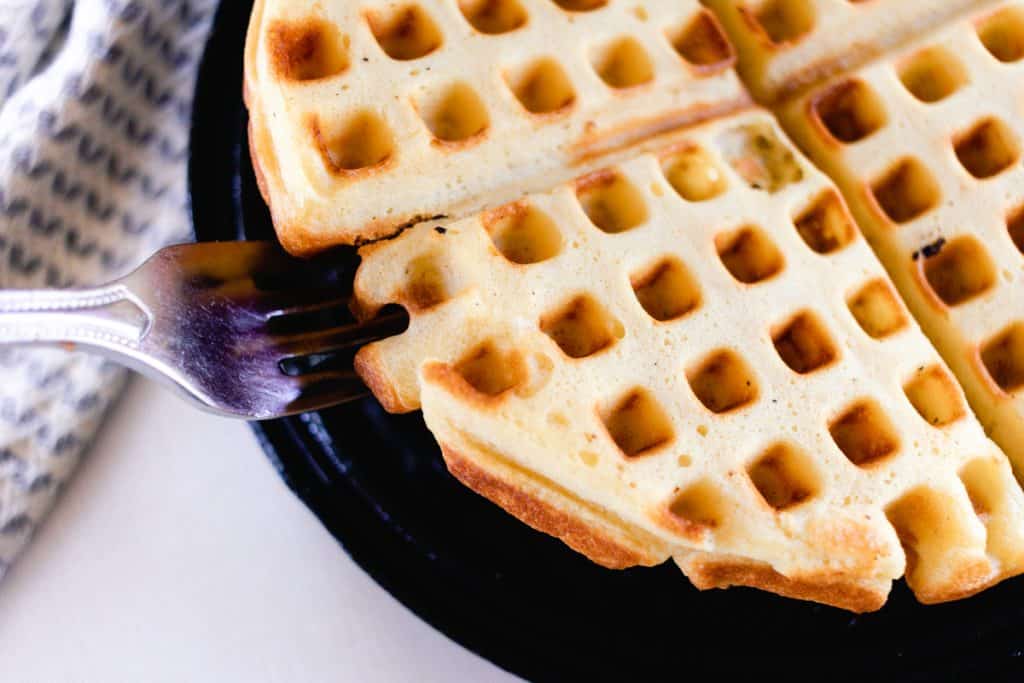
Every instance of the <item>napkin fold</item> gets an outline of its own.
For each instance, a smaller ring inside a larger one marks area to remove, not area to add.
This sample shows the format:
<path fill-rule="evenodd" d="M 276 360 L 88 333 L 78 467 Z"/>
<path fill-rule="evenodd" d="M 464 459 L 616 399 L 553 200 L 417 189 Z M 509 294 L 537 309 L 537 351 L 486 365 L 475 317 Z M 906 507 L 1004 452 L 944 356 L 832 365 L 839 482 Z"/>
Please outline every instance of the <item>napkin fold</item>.
<path fill-rule="evenodd" d="M 61 287 L 99 284 L 129 271 L 162 245 L 189 240 L 191 233 L 186 178 L 191 107 L 196 74 L 217 2 L 213 0 L 0 0 L 0 288 Z M 125 371 L 95 356 L 44 349 L 0 349 L 0 578 L 4 575 L 67 481 L 125 379 Z"/>

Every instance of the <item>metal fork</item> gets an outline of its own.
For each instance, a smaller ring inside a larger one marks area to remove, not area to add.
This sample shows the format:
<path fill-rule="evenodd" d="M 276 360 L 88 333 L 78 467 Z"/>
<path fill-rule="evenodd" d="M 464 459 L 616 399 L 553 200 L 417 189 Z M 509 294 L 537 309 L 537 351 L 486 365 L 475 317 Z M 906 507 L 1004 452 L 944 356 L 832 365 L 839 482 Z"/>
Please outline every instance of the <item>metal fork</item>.
<path fill-rule="evenodd" d="M 267 419 L 321 408 L 365 395 L 367 390 L 351 368 L 350 356 L 360 345 L 401 331 L 407 323 L 406 316 L 394 313 L 360 325 L 345 315 L 352 274 L 339 273 L 338 258 L 303 261 L 289 257 L 271 242 L 223 242 L 179 245 L 163 249 L 129 275 L 99 288 L 71 290 L 0 290 L 0 346 L 44 344 L 95 351 L 166 384 L 207 411 L 247 419 Z"/>

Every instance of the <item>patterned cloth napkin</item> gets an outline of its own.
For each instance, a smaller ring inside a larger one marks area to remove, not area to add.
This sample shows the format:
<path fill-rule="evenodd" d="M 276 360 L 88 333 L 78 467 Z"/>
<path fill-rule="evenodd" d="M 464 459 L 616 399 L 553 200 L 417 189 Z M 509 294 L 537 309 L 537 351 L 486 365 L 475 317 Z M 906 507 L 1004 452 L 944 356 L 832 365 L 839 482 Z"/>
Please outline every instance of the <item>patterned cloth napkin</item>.
<path fill-rule="evenodd" d="M 162 245 L 190 238 L 186 177 L 191 104 L 196 73 L 217 0 L 0 0 L 0 288 L 55 287 L 97 284 L 129 271 Z M 52 504 L 95 431 L 105 411 L 123 385 L 124 371 L 93 356 L 52 350 L 7 350 L 0 350 L 0 578 Z"/>

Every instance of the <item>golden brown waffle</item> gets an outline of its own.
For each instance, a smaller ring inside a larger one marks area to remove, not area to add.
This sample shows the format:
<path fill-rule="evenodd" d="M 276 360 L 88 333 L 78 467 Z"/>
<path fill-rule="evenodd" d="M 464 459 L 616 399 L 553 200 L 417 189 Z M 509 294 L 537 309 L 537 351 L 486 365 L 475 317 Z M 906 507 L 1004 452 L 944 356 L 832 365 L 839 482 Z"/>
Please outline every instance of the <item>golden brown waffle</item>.
<path fill-rule="evenodd" d="M 395 239 L 364 247 L 355 286 L 359 314 L 372 317 L 385 304 L 399 303 L 412 314 L 408 331 L 360 350 L 356 366 L 388 411 L 420 408 L 454 475 L 523 520 L 610 568 L 659 563 L 671 556 L 699 588 L 741 584 L 857 610 L 876 609 L 884 602 L 892 580 L 905 573 L 912 589 L 925 603 L 959 598 L 1024 569 L 1024 499 L 1005 460 L 968 410 L 960 389 L 896 296 L 882 268 L 854 227 L 837 190 L 786 142 L 767 113 L 751 111 L 670 136 L 659 149 L 509 205 L 454 222 L 424 222 Z"/>
<path fill-rule="evenodd" d="M 789 129 L 843 190 L 859 222 L 915 315 L 955 372 L 987 430 L 1012 459 L 1019 472 L 1024 468 L 1024 212 L 1024 168 L 1020 163 L 1024 137 L 1024 4 L 1017 2 L 977 14 L 860 71 L 836 79 L 786 107 L 785 116 Z"/>
<path fill-rule="evenodd" d="M 794 0 L 704 0 L 721 19 L 739 53 L 739 68 L 749 89 L 763 102 L 771 102 L 840 71 L 856 66 L 905 42 L 971 8 L 992 4 L 992 0 Z"/>
<path fill-rule="evenodd" d="M 731 68 L 734 54 L 712 15 L 694 0 L 646 0 L 630 3 L 591 0 L 415 0 L 396 2 L 344 0 L 257 0 L 250 24 L 245 59 L 251 152 L 281 243 L 294 254 L 309 254 L 335 244 L 350 244 L 393 234 L 402 226 L 436 214 L 462 215 L 568 179 L 586 170 L 594 158 L 651 136 L 743 106 L 748 98 Z"/>

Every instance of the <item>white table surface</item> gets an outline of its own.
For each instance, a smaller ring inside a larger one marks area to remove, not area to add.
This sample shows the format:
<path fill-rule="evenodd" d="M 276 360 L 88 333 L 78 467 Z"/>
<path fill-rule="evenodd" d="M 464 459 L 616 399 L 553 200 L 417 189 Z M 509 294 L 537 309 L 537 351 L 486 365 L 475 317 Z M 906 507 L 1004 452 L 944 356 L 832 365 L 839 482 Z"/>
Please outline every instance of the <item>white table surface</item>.
<path fill-rule="evenodd" d="M 245 425 L 203 414 L 148 382 L 136 378 L 117 406 L 60 502 L 0 588 L 0 679 L 6 682 L 121 681 L 511 681 L 516 679 L 452 642 L 410 613 L 361 571 L 278 478 Z"/>

